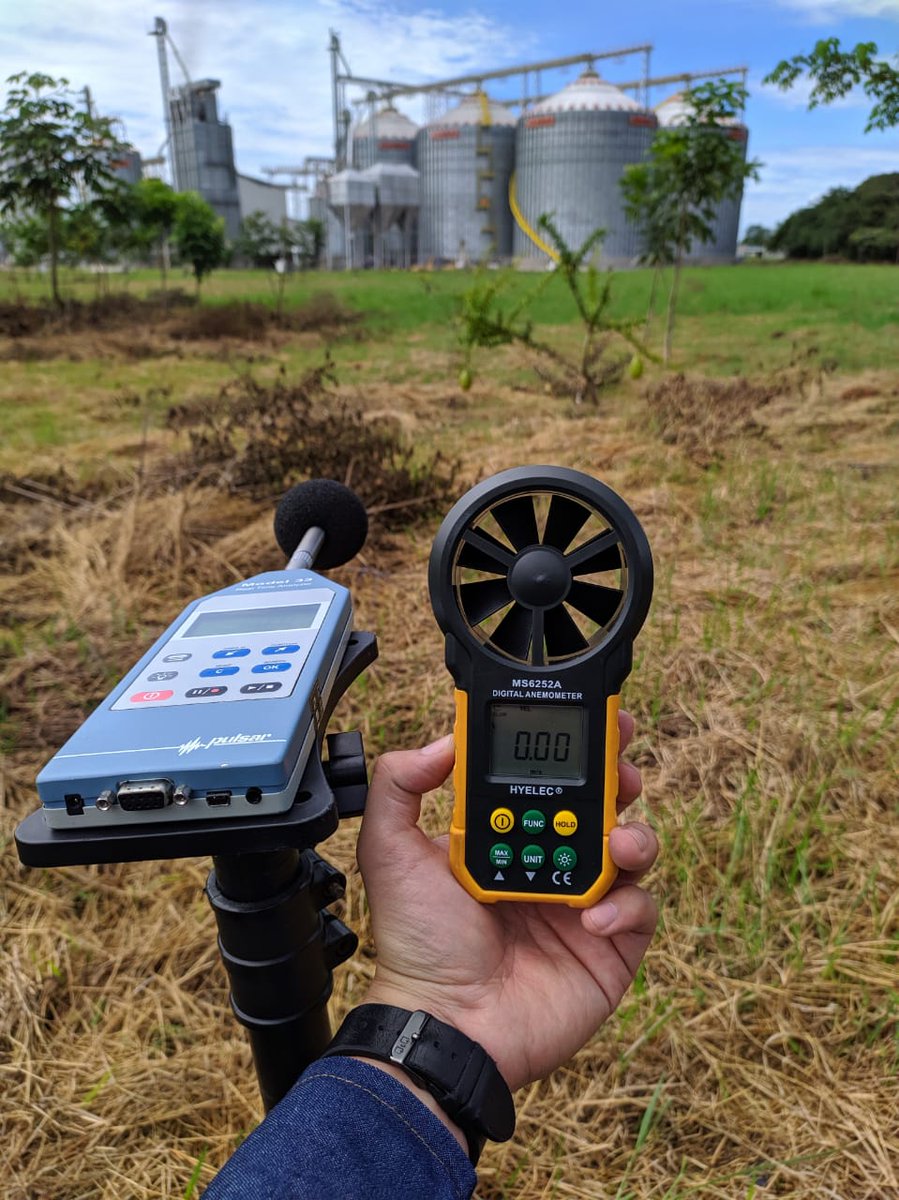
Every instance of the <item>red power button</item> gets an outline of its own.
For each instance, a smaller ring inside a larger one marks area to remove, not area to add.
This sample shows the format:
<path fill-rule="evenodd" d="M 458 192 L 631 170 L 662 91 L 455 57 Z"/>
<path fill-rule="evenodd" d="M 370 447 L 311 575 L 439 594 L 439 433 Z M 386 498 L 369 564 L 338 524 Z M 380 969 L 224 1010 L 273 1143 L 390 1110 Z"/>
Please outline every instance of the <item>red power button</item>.
<path fill-rule="evenodd" d="M 144 691 L 133 694 L 130 698 L 130 702 L 146 702 L 163 701 L 169 699 L 174 694 L 172 690 L 161 690 L 157 691 Z"/>

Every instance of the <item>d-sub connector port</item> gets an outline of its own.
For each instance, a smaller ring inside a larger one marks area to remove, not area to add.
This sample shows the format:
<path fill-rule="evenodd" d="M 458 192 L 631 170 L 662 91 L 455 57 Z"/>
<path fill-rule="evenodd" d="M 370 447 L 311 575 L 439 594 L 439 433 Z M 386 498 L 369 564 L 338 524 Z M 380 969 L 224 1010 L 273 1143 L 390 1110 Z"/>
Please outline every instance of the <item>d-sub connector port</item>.
<path fill-rule="evenodd" d="M 232 794 L 231 790 L 217 790 L 206 792 L 206 803 L 210 806 L 230 806 Z"/>
<path fill-rule="evenodd" d="M 116 792 L 116 798 L 123 811 L 144 811 L 164 808 L 172 803 L 173 795 L 173 783 L 168 780 L 152 780 L 128 781 L 120 784 Z"/>

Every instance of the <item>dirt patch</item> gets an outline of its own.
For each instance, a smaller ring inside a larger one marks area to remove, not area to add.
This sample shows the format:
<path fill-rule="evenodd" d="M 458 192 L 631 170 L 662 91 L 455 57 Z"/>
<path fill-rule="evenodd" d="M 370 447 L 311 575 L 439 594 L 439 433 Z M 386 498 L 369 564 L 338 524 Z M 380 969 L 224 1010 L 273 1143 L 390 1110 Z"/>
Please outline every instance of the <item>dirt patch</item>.
<path fill-rule="evenodd" d="M 719 460 L 726 445 L 737 435 L 761 436 L 763 429 L 756 416 L 758 409 L 768 404 L 782 389 L 777 383 L 755 382 L 744 378 L 726 379 L 691 377 L 679 373 L 664 378 L 648 387 L 645 393 L 658 432 L 663 442 L 680 446 L 700 465 L 709 465 Z"/>

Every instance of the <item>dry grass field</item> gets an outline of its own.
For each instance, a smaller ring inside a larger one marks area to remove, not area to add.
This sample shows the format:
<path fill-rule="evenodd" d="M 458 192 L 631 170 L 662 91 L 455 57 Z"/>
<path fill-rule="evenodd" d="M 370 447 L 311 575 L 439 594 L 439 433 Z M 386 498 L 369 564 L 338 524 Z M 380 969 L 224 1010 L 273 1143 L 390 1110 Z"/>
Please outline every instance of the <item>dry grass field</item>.
<path fill-rule="evenodd" d="M 473 390 L 458 391 L 452 333 L 437 327 L 384 334 L 344 320 L 273 330 L 198 325 L 186 339 L 122 310 L 111 328 L 0 334 L 0 732 L 2 756 L 0 894 L 0 1191 L 7 1200 L 143 1200 L 194 1197 L 260 1117 L 249 1048 L 230 1012 L 200 860 L 42 871 L 20 867 L 11 835 L 35 804 L 34 773 L 190 597 L 281 562 L 270 528 L 277 479 L 252 480 L 239 434 L 195 469 L 191 455 L 223 382 L 248 371 L 267 388 L 319 363 L 329 342 L 336 368 L 307 405 L 330 443 L 344 412 L 360 448 L 371 429 L 392 431 L 381 475 L 333 461 L 376 508 L 369 545 L 336 575 L 353 590 L 358 627 L 378 632 L 382 656 L 339 706 L 333 727 L 363 729 L 369 754 L 439 736 L 451 723 L 451 686 L 426 591 L 426 560 L 441 511 L 478 478 L 512 465 L 553 462 L 591 472 L 619 491 L 637 512 L 653 544 L 658 586 L 625 695 L 638 727 L 631 754 L 644 776 L 640 809 L 657 830 L 664 850 L 650 883 L 661 905 L 660 927 L 637 981 L 616 1015 L 572 1061 L 519 1096 L 516 1138 L 484 1153 L 478 1195 L 484 1200 L 659 1200 L 791 1197 L 813 1200 L 888 1200 L 899 1197 L 899 794 L 895 735 L 899 695 L 899 364 L 866 370 L 781 351 L 779 339 L 751 342 L 752 320 L 714 334 L 720 355 L 745 365 L 740 377 L 700 376 L 703 316 L 684 320 L 684 378 L 652 370 L 607 392 L 598 410 L 580 411 L 545 393 L 517 352 L 480 357 Z M 362 935 L 359 951 L 336 975 L 334 1017 L 362 998 L 373 967 L 365 901 L 353 860 L 357 822 L 348 822 L 322 849 L 351 879 L 341 915 Z M 882 365 L 895 352 L 897 326 L 861 330 Z M 446 827 L 448 793 L 427 802 L 428 827 Z M 836 315 L 842 341 L 853 341 L 853 313 Z"/>

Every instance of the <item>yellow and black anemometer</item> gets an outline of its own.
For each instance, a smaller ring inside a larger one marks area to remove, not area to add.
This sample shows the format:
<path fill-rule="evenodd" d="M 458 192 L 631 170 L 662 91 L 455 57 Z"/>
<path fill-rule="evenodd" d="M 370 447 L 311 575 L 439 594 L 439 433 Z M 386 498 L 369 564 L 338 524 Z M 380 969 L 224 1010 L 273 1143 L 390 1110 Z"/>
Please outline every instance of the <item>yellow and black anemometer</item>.
<path fill-rule="evenodd" d="M 456 685 L 454 807 L 450 835 L 450 860 L 455 876 L 476 899 L 490 903 L 502 900 L 554 902 L 584 908 L 596 902 L 613 883 L 617 873 L 608 851 L 608 834 L 616 822 L 619 693 L 632 664 L 633 641 L 645 619 L 652 595 L 653 569 L 649 543 L 634 513 L 616 493 L 587 474 L 559 467 L 522 467 L 502 472 L 477 485 L 456 503 L 439 529 L 430 557 L 429 582 L 433 610 L 446 639 L 446 662 Z"/>

